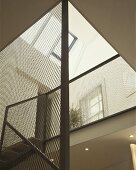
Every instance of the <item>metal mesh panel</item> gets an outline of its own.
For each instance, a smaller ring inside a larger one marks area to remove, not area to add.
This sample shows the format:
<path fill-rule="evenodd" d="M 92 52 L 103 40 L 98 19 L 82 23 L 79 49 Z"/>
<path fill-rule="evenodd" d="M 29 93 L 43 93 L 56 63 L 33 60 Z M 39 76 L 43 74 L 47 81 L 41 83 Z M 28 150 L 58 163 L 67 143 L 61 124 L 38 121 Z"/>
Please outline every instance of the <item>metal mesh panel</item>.
<path fill-rule="evenodd" d="M 35 99 L 30 101 L 29 101 L 18 105 L 10 108 L 8 111 L 8 115 L 7 120 L 11 125 L 21 133 L 24 137 L 30 139 L 28 138 L 35 137 L 35 125 L 36 121 L 37 105 L 37 99 Z"/>
<path fill-rule="evenodd" d="M 3 144 L 3 148 L 10 146 L 23 140 L 15 133 L 21 134 L 24 137 L 35 145 L 39 149 L 44 153 L 46 152 L 49 159 L 51 159 L 50 155 L 54 152 L 54 163 L 59 166 L 59 141 L 53 141 L 52 148 L 46 143 L 47 148 L 43 144 L 47 137 L 49 138 L 54 136 L 60 133 L 60 91 L 55 93 L 48 96 L 46 94 L 48 92 L 56 87 L 60 86 L 61 74 L 61 28 L 62 30 L 61 21 L 62 5 L 60 3 L 18 38 L 11 44 L 0 53 L 0 106 L 1 118 L 0 127 L 2 127 L 3 120 L 5 107 L 11 104 L 8 110 L 7 120 L 11 126 L 17 130 L 16 133 L 12 130 L 6 125 Z M 52 170 L 52 168 L 47 165 L 46 161 L 41 158 L 36 154 L 32 155 L 22 163 L 15 167 L 15 169 L 43 169 Z M 19 102 L 28 99 L 33 98 L 25 102 Z M 21 103 L 13 105 L 12 104 L 17 102 Z M 33 99 L 34 96 L 39 96 L 34 98 Z M 41 95 L 44 93 L 45 95 Z"/>
<path fill-rule="evenodd" d="M 16 166 L 10 169 L 13 170 L 53 170 L 53 168 L 49 166 L 46 162 L 46 161 L 43 160 L 40 156 L 35 153 L 33 154 L 25 159 L 25 160 Z"/>
<path fill-rule="evenodd" d="M 71 129 L 90 123 L 108 116 L 119 112 L 132 107 L 135 106 L 136 102 L 136 74 L 134 70 L 120 57 L 109 63 L 86 75 L 71 83 L 70 84 L 70 119 Z"/>
<path fill-rule="evenodd" d="M 24 100 L 49 91 L 60 85 L 60 80 L 61 70 L 60 68 L 61 62 L 60 58 L 59 61 L 53 54 L 54 49 L 56 53 L 60 53 L 61 44 L 60 46 L 61 30 L 61 3 L 54 8 L 50 11 L 42 18 L 12 43 L 1 52 L 0 53 L 0 110 L 1 114 L 0 121 L 0 127 L 2 127 L 3 118 L 5 107 L 8 105 Z M 59 47 L 55 47 L 59 44 Z M 56 52 L 55 48 L 58 50 Z"/>
<path fill-rule="evenodd" d="M 54 92 L 50 94 L 49 94 L 47 98 L 48 98 L 47 113 L 46 130 L 45 150 L 45 153 L 48 158 L 57 166 L 60 167 L 60 137 L 54 137 L 60 134 L 60 90 L 58 90 Z M 49 141 L 47 140 L 50 139 Z"/>
<path fill-rule="evenodd" d="M 4 138 L 3 145 L 3 149 L 2 147 L 3 150 L 7 148 L 5 147 L 11 146 L 19 142 L 22 142 L 22 139 L 11 129 L 6 125 L 5 130 Z"/>
<path fill-rule="evenodd" d="M 47 114 L 47 126 L 46 135 L 46 139 L 53 137 L 60 134 L 60 90 L 58 90 L 54 92 L 49 95 L 48 94 L 48 99 Z"/>
<path fill-rule="evenodd" d="M 50 160 L 57 166 L 59 167 L 60 165 L 60 141 L 59 136 L 58 138 L 52 139 L 49 141 L 45 142 L 45 153 Z"/>

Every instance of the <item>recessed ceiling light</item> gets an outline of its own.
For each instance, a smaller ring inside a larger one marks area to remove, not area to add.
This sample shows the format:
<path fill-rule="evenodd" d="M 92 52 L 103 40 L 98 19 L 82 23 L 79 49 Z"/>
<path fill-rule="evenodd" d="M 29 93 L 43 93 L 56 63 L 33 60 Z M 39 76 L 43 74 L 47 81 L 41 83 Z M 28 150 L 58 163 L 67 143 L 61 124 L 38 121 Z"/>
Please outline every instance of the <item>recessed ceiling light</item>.
<path fill-rule="evenodd" d="M 85 148 L 85 151 L 89 151 L 89 148 Z"/>
<path fill-rule="evenodd" d="M 54 162 L 54 159 L 50 159 L 51 162 Z"/>
<path fill-rule="evenodd" d="M 134 135 L 131 135 L 128 137 L 133 138 L 134 138 Z"/>

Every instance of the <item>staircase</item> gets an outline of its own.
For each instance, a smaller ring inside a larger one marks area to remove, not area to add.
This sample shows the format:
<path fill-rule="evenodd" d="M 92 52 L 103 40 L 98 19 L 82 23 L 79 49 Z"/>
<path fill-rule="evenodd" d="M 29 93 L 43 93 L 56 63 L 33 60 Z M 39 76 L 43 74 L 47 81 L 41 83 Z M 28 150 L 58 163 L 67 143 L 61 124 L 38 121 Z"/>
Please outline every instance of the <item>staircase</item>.
<path fill-rule="evenodd" d="M 33 153 L 33 152 L 32 148 L 25 143 L 24 142 L 21 142 L 17 143 L 2 150 L 2 152 L 0 154 L 0 170 L 7 170 L 14 166 L 20 162 L 25 159 L 31 154 Z"/>
<path fill-rule="evenodd" d="M 0 170 L 36 170 L 53 170 L 53 168 L 41 157 L 34 151 L 33 147 L 32 147 L 24 141 L 22 141 L 8 147 L 4 148 L 3 149 L 0 153 Z M 39 149 L 42 150 L 43 148 L 43 143 L 39 140 L 35 138 L 30 138 L 29 141 L 35 146 Z"/>

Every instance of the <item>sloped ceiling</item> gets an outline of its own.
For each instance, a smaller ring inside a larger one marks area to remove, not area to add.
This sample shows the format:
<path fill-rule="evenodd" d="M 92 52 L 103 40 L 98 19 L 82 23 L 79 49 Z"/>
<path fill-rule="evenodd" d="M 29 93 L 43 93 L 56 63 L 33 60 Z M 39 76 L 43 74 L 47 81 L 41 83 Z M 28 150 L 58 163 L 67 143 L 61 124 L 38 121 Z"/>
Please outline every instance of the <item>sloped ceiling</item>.
<path fill-rule="evenodd" d="M 82 14 L 97 30 L 115 49 L 132 67 L 136 69 L 136 55 L 135 57 L 136 51 L 136 0 L 125 0 L 121 1 L 117 0 L 103 0 L 105 1 L 97 0 L 71 0 L 71 2 Z M 59 0 L 22 0 L 1 0 L 0 7 L 0 49 L 4 48 L 8 44 L 30 26 L 39 18 L 48 11 L 51 7 L 55 5 Z"/>
<path fill-rule="evenodd" d="M 2 49 L 5 47 L 22 33 L 29 27 L 34 23 L 46 13 L 55 5 L 60 1 L 57 0 L 0 0 L 0 49 Z"/>
<path fill-rule="evenodd" d="M 104 1 L 98 0 L 71 0 L 72 3 L 82 14 L 96 29 L 114 48 L 131 66 L 136 69 L 136 0 L 102 0 Z"/>

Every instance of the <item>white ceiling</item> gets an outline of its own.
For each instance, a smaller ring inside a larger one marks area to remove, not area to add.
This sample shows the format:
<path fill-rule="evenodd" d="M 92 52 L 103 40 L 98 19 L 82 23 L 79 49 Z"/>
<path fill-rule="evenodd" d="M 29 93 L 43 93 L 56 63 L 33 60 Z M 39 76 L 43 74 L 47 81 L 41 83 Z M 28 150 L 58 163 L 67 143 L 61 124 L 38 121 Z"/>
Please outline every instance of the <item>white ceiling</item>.
<path fill-rule="evenodd" d="M 71 167 L 70 170 L 132 170 L 132 164 L 130 148 L 130 143 L 135 143 L 136 141 L 136 127 L 131 127 L 131 128 L 116 132 L 112 134 L 101 137 L 82 143 L 75 145 L 71 147 L 71 155 L 70 153 L 71 159 L 70 158 L 71 163 Z M 134 139 L 129 138 L 130 133 L 135 135 Z M 86 147 L 89 148 L 89 152 L 84 150 Z"/>
<path fill-rule="evenodd" d="M 136 143 L 136 110 L 133 109 L 129 111 L 129 110 L 124 113 L 114 116 L 104 120 L 85 127 L 79 130 L 77 130 L 71 133 L 70 138 L 71 149 L 70 160 L 71 169 L 69 170 L 134 170 L 131 168 L 132 164 L 130 146 L 131 143 Z M 129 138 L 130 134 L 134 134 L 134 138 Z M 84 150 L 86 147 L 89 148 L 89 152 Z"/>

